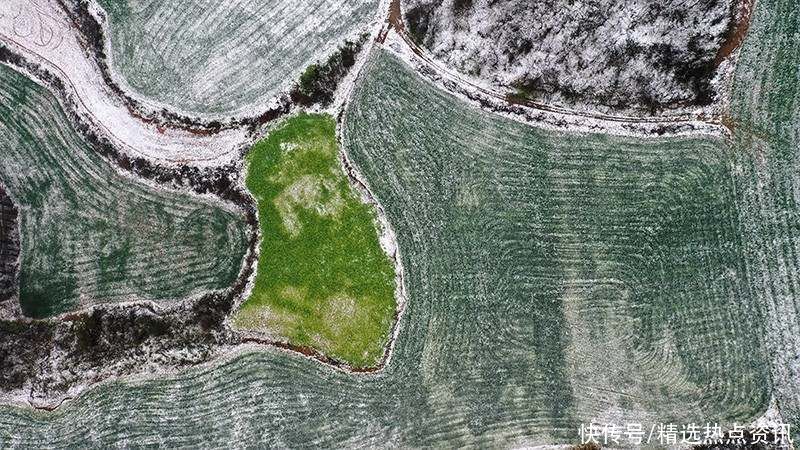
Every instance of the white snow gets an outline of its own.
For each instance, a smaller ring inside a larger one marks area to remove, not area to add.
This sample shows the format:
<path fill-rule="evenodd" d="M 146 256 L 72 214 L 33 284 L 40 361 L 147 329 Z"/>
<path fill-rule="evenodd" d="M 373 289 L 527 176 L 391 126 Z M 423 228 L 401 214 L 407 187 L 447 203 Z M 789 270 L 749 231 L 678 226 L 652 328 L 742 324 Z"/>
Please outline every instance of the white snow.
<path fill-rule="evenodd" d="M 505 101 L 503 91 L 498 91 L 486 83 L 464 75 L 453 69 L 437 61 L 426 53 L 418 54 L 412 50 L 413 43 L 408 42 L 405 37 L 391 30 L 383 47 L 397 56 L 416 71 L 421 76 L 439 88 L 448 92 L 466 102 L 496 114 L 533 126 L 557 131 L 581 133 L 605 133 L 622 136 L 643 137 L 652 137 L 664 126 L 675 127 L 665 132 L 664 136 L 704 135 L 717 136 L 726 135 L 730 132 L 722 125 L 703 120 L 703 110 L 688 111 L 679 116 L 647 118 L 597 113 L 588 108 L 579 110 L 545 104 L 534 106 L 510 105 Z"/>
<path fill-rule="evenodd" d="M 105 84 L 98 67 L 90 60 L 82 49 L 69 19 L 53 0 L 2 0 L 0 20 L 0 42 L 62 79 L 73 98 L 77 112 L 83 116 L 120 149 L 132 155 L 168 164 L 187 164 L 197 166 L 221 165 L 237 160 L 240 156 L 240 149 L 249 143 L 244 129 L 224 131 L 213 135 L 199 135 L 177 129 L 159 129 L 131 115 L 127 108 Z"/>
<path fill-rule="evenodd" d="M 713 60 L 729 23 L 730 0 L 701 1 L 667 0 L 660 2 L 644 0 L 603 0 L 566 2 L 554 0 L 402 0 L 407 32 L 417 31 L 423 45 L 435 59 L 464 74 L 505 88 L 538 80 L 544 90 L 538 94 L 542 101 L 567 105 L 592 104 L 596 109 L 611 106 L 623 109 L 636 106 L 640 95 L 666 103 L 682 102 L 695 96 L 691 82 L 683 80 L 675 71 L 675 65 L 685 68 L 695 56 L 692 51 L 695 47 L 706 61 Z M 581 97 L 577 100 L 563 95 L 566 88 Z M 412 29 L 416 23 L 422 24 L 422 28 Z"/>

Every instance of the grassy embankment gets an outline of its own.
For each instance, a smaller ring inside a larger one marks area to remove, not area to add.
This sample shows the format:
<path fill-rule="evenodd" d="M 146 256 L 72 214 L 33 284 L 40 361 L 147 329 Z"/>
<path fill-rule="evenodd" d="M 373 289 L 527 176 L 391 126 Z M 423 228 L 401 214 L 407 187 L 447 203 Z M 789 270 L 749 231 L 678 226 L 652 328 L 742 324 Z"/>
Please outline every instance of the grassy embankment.
<path fill-rule="evenodd" d="M 302 115 L 288 120 L 253 148 L 247 158 L 246 186 L 257 200 L 262 235 L 261 250 L 254 290 L 234 317 L 234 325 L 239 329 L 267 332 L 295 345 L 312 347 L 331 357 L 359 368 L 376 364 L 382 356 L 395 311 L 393 265 L 379 245 L 375 211 L 360 200 L 340 166 L 335 135 L 335 121 L 328 115 Z"/>

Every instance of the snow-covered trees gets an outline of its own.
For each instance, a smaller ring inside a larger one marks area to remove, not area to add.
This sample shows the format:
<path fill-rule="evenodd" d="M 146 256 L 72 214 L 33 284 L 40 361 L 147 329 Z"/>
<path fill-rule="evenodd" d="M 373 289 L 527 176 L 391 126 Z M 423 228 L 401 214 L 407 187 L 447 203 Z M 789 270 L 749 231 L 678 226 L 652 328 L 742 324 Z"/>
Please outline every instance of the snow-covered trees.
<path fill-rule="evenodd" d="M 403 0 L 404 19 L 410 34 L 418 43 L 431 51 L 435 57 L 462 72 L 501 86 L 513 88 L 525 97 L 572 106 L 588 106 L 599 109 L 656 111 L 665 108 L 708 105 L 716 98 L 712 82 L 718 63 L 717 54 L 731 28 L 735 0 L 535 0 Z"/>

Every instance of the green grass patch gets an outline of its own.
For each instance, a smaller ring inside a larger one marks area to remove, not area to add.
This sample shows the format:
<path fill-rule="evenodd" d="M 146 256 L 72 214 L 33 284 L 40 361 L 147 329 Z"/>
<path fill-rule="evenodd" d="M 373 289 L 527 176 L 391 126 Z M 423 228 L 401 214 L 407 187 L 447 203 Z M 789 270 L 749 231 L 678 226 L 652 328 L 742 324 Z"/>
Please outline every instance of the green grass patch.
<path fill-rule="evenodd" d="M 296 345 L 313 347 L 329 356 L 359 368 L 376 364 L 382 356 L 396 307 L 393 265 L 379 244 L 375 211 L 361 200 L 350 184 L 339 162 L 334 120 L 329 115 L 301 115 L 290 119 L 255 146 L 248 155 L 246 185 L 257 201 L 262 235 L 261 250 L 254 290 L 234 317 L 234 325 L 239 329 L 267 332 L 281 337 Z"/>

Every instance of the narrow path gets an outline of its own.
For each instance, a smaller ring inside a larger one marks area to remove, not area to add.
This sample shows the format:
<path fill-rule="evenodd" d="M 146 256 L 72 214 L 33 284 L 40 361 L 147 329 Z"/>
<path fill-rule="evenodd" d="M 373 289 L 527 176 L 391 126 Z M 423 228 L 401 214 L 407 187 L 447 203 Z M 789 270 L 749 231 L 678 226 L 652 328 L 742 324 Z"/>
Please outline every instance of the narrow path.
<path fill-rule="evenodd" d="M 645 117 L 611 114 L 589 111 L 583 111 L 515 97 L 500 89 L 481 85 L 446 66 L 437 60 L 425 49 L 419 46 L 406 30 L 402 19 L 401 0 L 391 0 L 387 17 L 387 26 L 379 35 L 377 41 L 383 45 L 392 30 L 397 33 L 405 47 L 409 50 L 440 78 L 458 87 L 461 92 L 471 92 L 511 107 L 521 107 L 532 110 L 580 118 L 625 124 L 645 124 L 649 125 L 666 124 L 686 124 L 694 122 L 701 122 L 711 125 L 725 127 L 724 115 L 720 113 L 711 115 L 686 113 L 672 116 L 659 116 Z M 750 22 L 750 13 L 755 0 L 742 0 L 743 3 L 734 30 L 717 54 L 719 62 L 731 56 L 735 49 L 739 47 L 744 39 Z"/>

